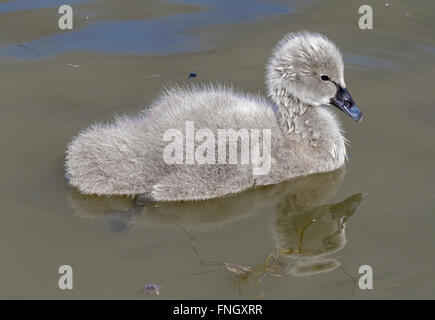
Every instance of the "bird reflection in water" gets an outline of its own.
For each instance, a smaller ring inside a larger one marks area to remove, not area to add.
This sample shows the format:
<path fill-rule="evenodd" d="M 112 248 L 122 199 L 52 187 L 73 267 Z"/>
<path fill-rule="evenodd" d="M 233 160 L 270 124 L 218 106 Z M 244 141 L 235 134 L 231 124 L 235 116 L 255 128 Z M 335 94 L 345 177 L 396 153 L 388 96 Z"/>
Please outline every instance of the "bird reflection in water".
<path fill-rule="evenodd" d="M 346 243 L 345 223 L 356 211 L 362 200 L 362 194 L 354 194 L 337 203 L 327 203 L 329 199 L 336 193 L 345 175 L 344 168 L 330 172 L 315 174 L 290 180 L 279 184 L 251 189 L 235 195 L 203 201 L 163 202 L 150 203 L 127 197 L 103 197 L 84 195 L 73 189 L 70 194 L 71 203 L 75 214 L 89 218 L 103 218 L 114 232 L 120 232 L 134 225 L 145 225 L 162 224 L 179 226 L 190 238 L 190 244 L 202 265 L 210 267 L 206 272 L 224 269 L 234 275 L 239 285 L 244 283 L 257 284 L 267 276 L 282 277 L 289 273 L 297 277 L 308 276 L 331 271 L 341 267 L 340 261 L 329 256 L 343 249 Z M 263 208 L 271 208 L 275 215 L 272 226 L 272 235 L 276 249 L 270 253 L 265 253 L 265 262 L 259 266 L 244 266 L 231 262 L 204 262 L 194 245 L 193 231 L 216 229 L 224 225 L 252 216 Z M 353 277 L 343 269 L 343 271 L 355 281 Z"/>

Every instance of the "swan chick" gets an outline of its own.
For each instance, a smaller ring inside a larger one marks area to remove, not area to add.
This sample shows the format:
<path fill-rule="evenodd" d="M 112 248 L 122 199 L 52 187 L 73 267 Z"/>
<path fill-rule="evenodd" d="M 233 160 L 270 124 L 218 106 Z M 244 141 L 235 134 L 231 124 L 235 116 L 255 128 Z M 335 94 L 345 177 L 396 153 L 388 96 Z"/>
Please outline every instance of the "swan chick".
<path fill-rule="evenodd" d="M 358 122 L 362 119 L 362 113 L 356 106 L 344 82 L 342 55 L 334 43 L 321 34 L 305 32 L 287 34 L 278 44 L 267 63 L 266 74 L 267 98 L 237 91 L 231 87 L 219 85 L 191 86 L 173 86 L 168 88 L 146 109 L 133 116 L 122 116 L 107 124 L 98 123 L 80 132 L 67 147 L 65 167 L 69 183 L 85 194 L 142 196 L 153 201 L 201 200 L 233 194 L 254 186 L 275 184 L 295 177 L 334 170 L 343 166 L 346 158 L 345 138 L 342 134 L 337 117 L 330 106 L 334 106 Z M 237 136 L 229 136 L 221 150 L 218 145 L 206 148 L 206 154 L 216 160 L 221 156 L 218 151 L 227 150 L 222 159 L 230 160 L 231 141 L 236 143 L 235 151 L 243 152 L 243 130 L 257 130 L 264 134 L 256 138 L 263 143 L 263 162 L 269 159 L 268 171 L 261 174 L 255 174 L 256 163 L 238 161 L 239 153 L 235 162 L 213 163 L 186 162 L 195 155 L 204 155 L 204 138 L 214 141 L 222 129 L 232 130 Z M 173 151 L 183 150 L 180 162 L 167 163 L 164 156 L 170 143 Z M 194 148 L 188 149 L 189 124 L 198 129 L 194 138 Z M 268 138 L 270 143 L 269 148 L 265 149 Z M 166 137 L 168 132 L 172 132 L 171 138 Z"/>

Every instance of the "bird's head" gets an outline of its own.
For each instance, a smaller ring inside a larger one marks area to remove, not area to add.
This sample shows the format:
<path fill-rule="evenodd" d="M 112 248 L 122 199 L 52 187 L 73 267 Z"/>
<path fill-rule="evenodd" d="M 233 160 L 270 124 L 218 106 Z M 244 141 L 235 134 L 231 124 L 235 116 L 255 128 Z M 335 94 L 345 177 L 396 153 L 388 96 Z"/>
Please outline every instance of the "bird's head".
<path fill-rule="evenodd" d="M 273 98 L 283 90 L 304 103 L 312 106 L 316 106 L 330 104 L 335 106 L 357 121 L 362 120 L 362 112 L 358 109 L 345 85 L 343 70 L 343 59 L 340 51 L 334 43 L 324 36 L 318 33 L 302 32 L 288 34 L 280 41 L 274 50 L 270 59 L 267 65 L 266 78 L 266 83 L 269 91 L 269 95 Z"/>

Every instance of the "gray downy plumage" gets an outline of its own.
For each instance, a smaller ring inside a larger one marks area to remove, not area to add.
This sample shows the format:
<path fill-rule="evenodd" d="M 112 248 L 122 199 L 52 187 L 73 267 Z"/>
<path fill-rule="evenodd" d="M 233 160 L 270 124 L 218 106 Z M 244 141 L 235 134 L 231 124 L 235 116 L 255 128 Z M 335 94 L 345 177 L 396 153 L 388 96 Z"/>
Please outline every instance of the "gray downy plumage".
<path fill-rule="evenodd" d="M 66 154 L 66 174 L 71 184 L 86 194 L 111 195 L 143 195 L 148 199 L 156 201 L 197 200 L 213 198 L 239 192 L 252 186 L 275 184 L 294 177 L 334 170 L 344 165 L 346 156 L 345 141 L 336 117 L 330 105 L 334 104 L 356 120 L 360 121 L 361 115 L 345 87 L 342 56 L 335 44 L 322 35 L 308 32 L 299 32 L 286 35 L 274 50 L 267 65 L 266 78 L 269 99 L 237 91 L 230 87 L 218 85 L 180 87 L 174 86 L 167 88 L 151 106 L 134 116 L 117 117 L 111 124 L 96 124 L 78 134 L 68 146 Z M 185 133 L 186 121 L 193 121 L 196 129 L 207 128 L 217 134 L 217 129 L 271 129 L 271 169 L 267 175 L 252 175 L 252 164 L 166 164 L 163 158 L 163 151 L 169 142 L 163 141 L 163 134 L 168 129 L 177 129 Z"/>

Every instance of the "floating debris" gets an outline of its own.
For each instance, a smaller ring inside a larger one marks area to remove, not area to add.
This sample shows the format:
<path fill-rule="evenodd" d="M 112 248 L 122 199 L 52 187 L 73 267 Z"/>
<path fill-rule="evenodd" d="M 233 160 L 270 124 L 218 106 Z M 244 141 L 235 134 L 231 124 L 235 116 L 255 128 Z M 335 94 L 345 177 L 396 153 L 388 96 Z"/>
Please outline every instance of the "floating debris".
<path fill-rule="evenodd" d="M 18 44 L 16 45 L 30 51 L 35 54 L 39 56 L 43 56 L 42 54 L 35 50 L 29 47 L 22 44 Z"/>
<path fill-rule="evenodd" d="M 158 77 L 161 75 L 159 74 L 151 74 L 153 75 L 148 75 L 144 77 L 146 78 L 153 78 Z"/>
<path fill-rule="evenodd" d="M 247 282 L 253 285 L 257 285 L 263 280 L 266 275 L 269 275 L 277 277 L 282 277 L 284 273 L 283 270 L 283 266 L 279 263 L 277 254 L 270 254 L 263 265 L 253 267 L 249 266 L 244 266 L 235 264 L 227 263 L 223 263 L 224 269 L 237 275 L 239 285 L 243 282 Z"/>
<path fill-rule="evenodd" d="M 154 284 L 146 284 L 144 288 L 142 289 L 141 293 L 156 293 L 154 294 L 159 295 L 162 288 L 162 287 L 158 286 L 160 285 Z"/>
<path fill-rule="evenodd" d="M 197 77 L 197 74 L 193 72 L 191 74 L 190 72 L 188 79 L 195 78 Z"/>
<path fill-rule="evenodd" d="M 72 64 L 73 63 L 68 63 L 68 65 L 74 68 L 76 68 L 80 67 L 80 65 Z"/>
<path fill-rule="evenodd" d="M 237 265 L 238 264 L 224 263 L 223 264 L 224 268 L 228 271 L 232 272 L 238 275 L 245 275 L 254 271 L 254 269 L 253 267 Z"/>

